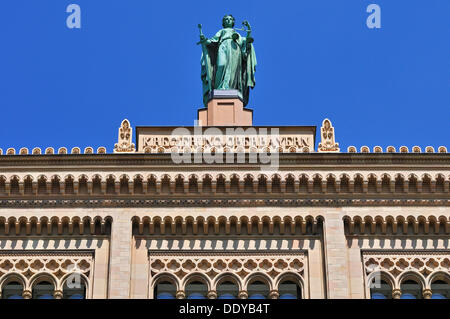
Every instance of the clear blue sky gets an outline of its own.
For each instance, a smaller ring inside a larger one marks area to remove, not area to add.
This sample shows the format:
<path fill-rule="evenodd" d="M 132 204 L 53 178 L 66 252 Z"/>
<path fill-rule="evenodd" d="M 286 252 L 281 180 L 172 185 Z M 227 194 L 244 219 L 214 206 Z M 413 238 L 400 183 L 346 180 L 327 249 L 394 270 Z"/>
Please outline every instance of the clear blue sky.
<path fill-rule="evenodd" d="M 117 138 L 117 128 L 123 118 L 128 118 L 133 126 L 192 125 L 202 101 L 200 74 L 200 54 L 197 24 L 202 23 L 206 35 L 211 36 L 221 28 L 221 19 L 225 13 L 233 13 L 240 27 L 245 18 L 253 26 L 257 59 L 256 88 L 251 93 L 249 107 L 254 109 L 254 125 L 319 125 L 328 116 L 335 125 L 337 140 L 345 150 L 348 145 L 388 146 L 450 146 L 450 0 L 282 0 L 272 1 L 250 0 L 205 1 L 195 0 L 2 0 L 0 7 L 0 108 L 2 123 L 0 127 L 0 148 L 41 147 L 106 146 L 110 153 Z M 82 28 L 78 30 L 66 28 L 66 6 L 71 3 L 80 4 L 82 11 Z M 366 6 L 371 3 L 380 4 L 382 11 L 382 28 L 369 30 L 366 25 Z"/>

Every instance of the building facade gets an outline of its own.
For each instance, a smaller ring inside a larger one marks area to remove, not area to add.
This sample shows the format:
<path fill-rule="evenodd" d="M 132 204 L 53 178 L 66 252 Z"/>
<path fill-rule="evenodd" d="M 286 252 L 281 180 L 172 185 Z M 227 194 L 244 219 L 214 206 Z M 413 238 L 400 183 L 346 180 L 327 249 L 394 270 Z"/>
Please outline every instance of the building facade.
<path fill-rule="evenodd" d="M 319 299 L 360 298 L 448 298 L 450 293 L 450 157 L 445 147 L 420 149 L 381 147 L 341 150 L 335 140 L 334 129 L 329 120 L 324 120 L 317 145 L 315 127 L 279 127 L 277 146 L 247 138 L 252 125 L 244 127 L 243 144 L 234 140 L 221 151 L 209 142 L 193 149 L 193 139 L 186 140 L 192 152 L 175 149 L 169 134 L 175 128 L 137 127 L 136 146 L 132 140 L 133 127 L 124 119 L 119 129 L 119 137 L 113 153 L 107 153 L 105 148 L 67 149 L 0 150 L 0 285 L 2 298 L 311 298 Z M 262 169 L 259 160 L 253 162 L 250 155 L 262 152 L 277 154 L 277 168 Z M 211 154 L 214 160 L 194 159 L 197 154 Z M 173 155 L 187 153 L 183 161 Z M 184 128 L 186 136 L 196 128 Z M 201 117 L 208 121 L 208 114 L 202 113 Z"/>

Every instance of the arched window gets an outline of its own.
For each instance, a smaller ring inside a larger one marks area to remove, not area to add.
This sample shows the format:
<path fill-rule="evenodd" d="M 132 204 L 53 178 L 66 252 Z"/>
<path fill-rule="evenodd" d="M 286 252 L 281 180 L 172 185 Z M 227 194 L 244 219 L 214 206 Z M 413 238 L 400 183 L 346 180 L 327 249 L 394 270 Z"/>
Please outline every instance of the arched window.
<path fill-rule="evenodd" d="M 267 284 L 261 281 L 255 281 L 248 285 L 248 291 L 249 299 L 267 299 L 269 294 L 269 288 Z"/>
<path fill-rule="evenodd" d="M 371 299 L 392 299 L 392 288 L 386 281 L 382 280 L 380 281 L 371 283 L 371 290 L 370 288 Z"/>
<path fill-rule="evenodd" d="M 84 282 L 76 280 L 74 282 L 70 280 L 66 280 L 66 281 L 63 288 L 63 299 L 86 299 L 86 286 Z"/>
<path fill-rule="evenodd" d="M 218 285 L 217 289 L 218 299 L 237 299 L 238 297 L 239 290 L 237 285 L 233 282 L 229 281 L 226 281 Z"/>
<path fill-rule="evenodd" d="M 422 288 L 420 284 L 413 280 L 405 280 L 401 285 L 401 293 L 402 291 L 401 299 L 422 299 Z"/>
<path fill-rule="evenodd" d="M 157 283 L 154 289 L 154 298 L 157 299 L 176 299 L 176 287 L 173 283 L 166 281 L 162 281 L 158 283 Z"/>
<path fill-rule="evenodd" d="M 2 299 L 23 299 L 22 295 L 23 293 L 23 286 L 21 283 L 14 281 L 8 283 L 3 287 L 2 292 Z"/>
<path fill-rule="evenodd" d="M 431 299 L 450 299 L 450 285 L 449 283 L 442 280 L 435 280 L 431 285 L 432 295 Z"/>
<path fill-rule="evenodd" d="M 301 289 L 299 285 L 292 281 L 285 281 L 281 283 L 280 282 L 278 290 L 279 294 L 279 299 L 301 299 Z"/>
<path fill-rule="evenodd" d="M 47 281 L 42 281 L 38 283 L 33 287 L 32 296 L 33 299 L 54 299 L 54 285 L 51 283 Z"/>
<path fill-rule="evenodd" d="M 207 286 L 205 283 L 198 281 L 193 281 L 187 285 L 185 291 L 188 300 L 189 299 L 206 299 L 207 293 Z"/>

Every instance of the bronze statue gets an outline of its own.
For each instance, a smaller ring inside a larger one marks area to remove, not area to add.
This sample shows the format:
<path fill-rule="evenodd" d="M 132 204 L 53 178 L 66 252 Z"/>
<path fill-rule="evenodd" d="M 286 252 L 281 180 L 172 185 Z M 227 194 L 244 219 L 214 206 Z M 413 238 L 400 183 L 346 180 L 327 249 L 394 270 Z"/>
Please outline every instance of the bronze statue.
<path fill-rule="evenodd" d="M 245 106 L 248 104 L 250 88 L 254 89 L 255 83 L 255 71 L 257 62 L 253 45 L 254 40 L 251 36 L 251 28 L 248 22 L 244 20 L 243 25 L 248 29 L 234 29 L 235 23 L 235 18 L 231 15 L 226 15 L 223 19 L 223 29 L 217 32 L 215 36 L 209 39 L 204 36 L 202 32 L 202 25 L 198 26 L 200 30 L 200 42 L 197 44 L 202 44 L 201 77 L 203 84 L 203 100 L 206 107 L 209 100 L 210 93 L 214 90 L 237 90 Z M 241 36 L 236 30 L 248 32 L 246 37 Z"/>

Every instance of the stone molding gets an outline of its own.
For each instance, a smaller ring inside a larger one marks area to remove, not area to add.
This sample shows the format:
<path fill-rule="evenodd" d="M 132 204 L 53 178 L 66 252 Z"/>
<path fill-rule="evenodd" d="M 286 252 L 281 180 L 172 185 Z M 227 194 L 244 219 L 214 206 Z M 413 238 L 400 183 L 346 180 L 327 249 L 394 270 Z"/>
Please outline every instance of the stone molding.
<path fill-rule="evenodd" d="M 279 153 L 280 164 L 302 164 L 313 165 L 334 164 L 369 165 L 373 164 L 394 165 L 418 165 L 423 164 L 427 166 L 441 163 L 448 166 L 450 158 L 450 153 L 426 153 Z M 140 153 L 130 154 L 126 153 L 118 154 L 65 154 L 51 155 L 47 154 L 38 156 L 28 155 L 0 155 L 0 165 L 16 166 L 21 165 L 63 166 L 66 165 L 124 165 L 175 165 L 171 158 L 171 154 L 162 154 L 158 153 L 152 154 Z M 220 167 L 229 166 L 225 161 L 227 155 L 225 153 L 223 164 L 209 164 L 209 166 L 216 166 Z M 244 154 L 245 164 L 255 165 L 248 162 L 250 155 Z M 176 166 L 196 166 L 199 164 L 184 164 Z M 233 166 L 238 164 L 230 164 Z"/>
<path fill-rule="evenodd" d="M 270 175 L 253 171 L 234 173 L 224 171 L 217 173 L 176 172 L 158 173 L 137 173 L 128 174 L 123 172 L 118 174 L 92 172 L 69 174 L 16 173 L 0 174 L 0 199 L 33 199 L 74 200 L 78 197 L 93 197 L 105 203 L 105 199 L 120 198 L 126 200 L 132 199 L 147 200 L 149 194 L 156 199 L 186 198 L 194 200 L 219 198 L 248 199 L 296 199 L 304 197 L 309 199 L 358 200 L 417 200 L 441 200 L 444 205 L 450 189 L 450 171 L 444 170 L 431 173 L 420 171 L 384 171 L 378 172 L 356 171 L 342 172 L 322 171 L 315 173 L 302 173 L 298 169 Z"/>
<path fill-rule="evenodd" d="M 352 217 L 348 216 L 343 217 L 345 233 L 348 236 L 375 235 L 396 235 L 400 234 L 407 235 L 434 235 L 450 234 L 450 216 L 438 215 L 440 216 L 407 216 L 399 215 L 395 217 L 390 215 L 385 217 L 379 216 L 361 216 L 357 215 Z"/>
<path fill-rule="evenodd" d="M 446 207 L 450 206 L 450 199 L 349 199 L 325 199 L 321 198 L 313 199 L 184 199 L 180 198 L 170 199 L 154 199 L 150 200 L 144 199 L 41 199 L 37 200 L 29 199 L 0 200 L 0 206 L 6 208 L 62 208 L 66 207 L 81 208 L 95 208 L 108 207 L 112 208 L 129 207 L 222 207 L 326 207 L 382 207 L 386 206 L 419 207 Z"/>
<path fill-rule="evenodd" d="M 243 234 L 244 228 L 247 234 L 268 234 L 273 235 L 275 230 L 280 234 L 305 235 L 316 235 L 322 233 L 318 226 L 323 222 L 323 217 L 319 216 L 315 218 L 312 216 L 285 216 L 282 218 L 278 216 L 265 216 L 263 217 L 242 215 L 244 216 L 231 216 L 227 217 L 223 216 L 218 217 L 212 216 L 199 216 L 195 217 L 191 216 L 184 218 L 180 216 L 173 218 L 169 216 L 162 216 L 144 217 L 140 218 L 136 216 L 132 218 L 134 235 L 141 235 L 145 233 L 150 235 L 159 234 L 170 234 L 174 235 L 179 233 L 185 235 L 188 233 L 197 234 L 204 234 L 208 235 L 212 226 L 215 234 L 231 235 L 231 228 L 236 235 Z"/>
<path fill-rule="evenodd" d="M 23 216 L 18 218 L 14 217 L 8 217 L 0 216 L 0 236 L 9 236 L 13 235 L 17 236 L 28 235 L 46 236 L 59 235 L 91 236 L 96 235 L 110 235 L 111 229 L 112 217 L 107 217 L 103 218 L 99 216 L 93 217 L 86 216 L 82 218 L 78 217 L 79 216 L 69 217 L 65 216 L 60 218 L 55 216 L 49 218 L 44 216 L 39 218 L 35 217 L 27 217 Z"/>

